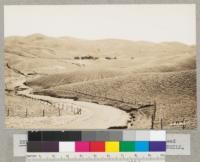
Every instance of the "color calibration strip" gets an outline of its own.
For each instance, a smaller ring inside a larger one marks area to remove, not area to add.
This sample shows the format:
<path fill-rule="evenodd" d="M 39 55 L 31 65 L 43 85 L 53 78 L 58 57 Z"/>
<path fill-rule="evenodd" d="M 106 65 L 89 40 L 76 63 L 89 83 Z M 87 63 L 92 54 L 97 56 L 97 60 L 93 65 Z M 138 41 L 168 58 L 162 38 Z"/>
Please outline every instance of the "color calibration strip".
<path fill-rule="evenodd" d="M 28 133 L 27 153 L 28 152 L 76 152 L 133 152 L 166 152 L 166 131 L 132 131 L 128 130 L 126 131 L 66 131 L 62 132 L 56 131 L 31 132 Z"/>

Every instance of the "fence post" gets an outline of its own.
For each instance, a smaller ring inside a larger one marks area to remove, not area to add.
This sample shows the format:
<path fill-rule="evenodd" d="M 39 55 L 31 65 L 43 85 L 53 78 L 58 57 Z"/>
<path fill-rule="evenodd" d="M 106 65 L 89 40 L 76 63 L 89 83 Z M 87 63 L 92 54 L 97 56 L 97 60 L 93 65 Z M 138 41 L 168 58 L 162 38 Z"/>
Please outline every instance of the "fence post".
<path fill-rule="evenodd" d="M 8 107 L 7 114 L 8 117 L 10 115 L 10 111 Z"/>
<path fill-rule="evenodd" d="M 160 122 L 161 126 L 161 131 L 163 128 L 163 122 L 162 117 Z"/>
<path fill-rule="evenodd" d="M 61 116 L 61 113 L 60 108 L 58 108 L 59 116 Z"/>
<path fill-rule="evenodd" d="M 28 111 L 26 107 L 26 112 L 25 116 L 27 117 L 28 115 Z"/>
<path fill-rule="evenodd" d="M 45 114 L 45 110 L 43 108 L 43 113 L 42 115 L 44 118 Z"/>
<path fill-rule="evenodd" d="M 151 129 L 154 129 L 154 121 L 156 118 L 156 109 L 157 109 L 156 105 L 156 101 L 154 99 L 154 109 L 152 117 Z"/>
<path fill-rule="evenodd" d="M 77 110 L 77 114 L 79 114 L 80 116 L 81 112 L 81 108 L 77 108 L 78 112 Z"/>
<path fill-rule="evenodd" d="M 182 129 L 185 129 L 186 125 L 184 117 L 183 119 L 183 124 Z"/>
<path fill-rule="evenodd" d="M 151 129 L 155 128 L 154 127 L 154 118 L 152 114 L 151 119 Z"/>

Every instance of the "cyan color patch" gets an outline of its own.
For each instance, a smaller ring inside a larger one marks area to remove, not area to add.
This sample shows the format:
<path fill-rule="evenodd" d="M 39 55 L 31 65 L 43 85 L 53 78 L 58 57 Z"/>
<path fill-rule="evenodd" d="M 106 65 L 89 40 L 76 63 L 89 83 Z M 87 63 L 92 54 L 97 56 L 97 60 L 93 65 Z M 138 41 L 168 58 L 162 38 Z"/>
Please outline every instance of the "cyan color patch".
<path fill-rule="evenodd" d="M 135 141 L 135 152 L 149 152 L 149 142 L 147 141 Z"/>

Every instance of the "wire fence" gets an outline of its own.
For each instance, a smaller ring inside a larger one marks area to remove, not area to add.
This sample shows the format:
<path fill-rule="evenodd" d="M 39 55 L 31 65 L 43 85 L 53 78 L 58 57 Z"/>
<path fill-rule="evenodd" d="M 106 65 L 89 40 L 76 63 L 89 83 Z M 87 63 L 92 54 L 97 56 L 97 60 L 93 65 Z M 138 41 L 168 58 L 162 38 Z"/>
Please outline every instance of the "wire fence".
<path fill-rule="evenodd" d="M 15 105 L 7 107 L 7 117 L 26 117 L 24 118 L 31 117 L 38 117 L 55 116 L 72 115 L 81 115 L 83 112 L 83 107 L 72 103 L 53 103 L 41 102 L 41 105 L 39 105 L 43 108 L 37 108 L 35 109 L 29 105 L 25 108 L 19 106 L 15 106 Z"/>

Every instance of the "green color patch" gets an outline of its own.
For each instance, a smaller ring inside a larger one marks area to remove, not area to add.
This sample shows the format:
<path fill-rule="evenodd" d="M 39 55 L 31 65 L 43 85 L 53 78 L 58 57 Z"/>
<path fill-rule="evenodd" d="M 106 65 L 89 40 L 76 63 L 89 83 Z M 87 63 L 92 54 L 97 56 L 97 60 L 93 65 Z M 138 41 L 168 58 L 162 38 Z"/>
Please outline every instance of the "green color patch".
<path fill-rule="evenodd" d="M 120 144 L 120 152 L 134 152 L 135 150 L 135 145 L 133 141 L 121 141 Z"/>

